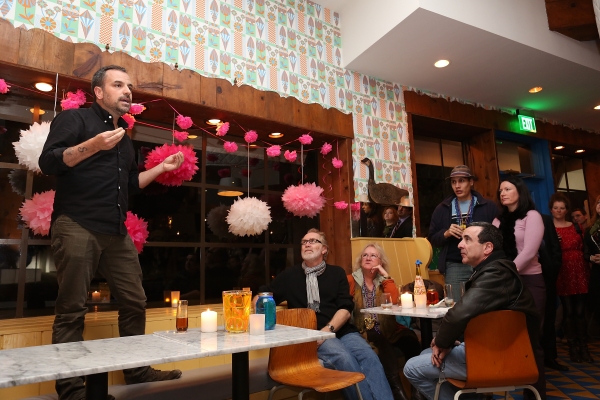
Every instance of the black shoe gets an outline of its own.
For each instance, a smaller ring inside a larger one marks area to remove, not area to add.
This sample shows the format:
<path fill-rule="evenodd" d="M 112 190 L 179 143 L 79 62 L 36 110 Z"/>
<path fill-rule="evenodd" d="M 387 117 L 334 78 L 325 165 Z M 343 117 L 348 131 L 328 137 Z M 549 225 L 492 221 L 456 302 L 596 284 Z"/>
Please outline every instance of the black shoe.
<path fill-rule="evenodd" d="M 548 368 L 560 371 L 568 371 L 569 369 L 568 367 L 559 363 L 555 360 L 545 360 L 544 363 L 544 365 Z"/>
<path fill-rule="evenodd" d="M 169 371 L 165 371 L 157 370 L 153 368 L 149 368 L 147 372 L 140 378 L 132 379 L 128 379 L 125 377 L 126 384 L 131 384 L 147 382 L 154 382 L 161 381 L 172 380 L 180 378 L 182 374 L 181 370 L 176 369 Z"/>

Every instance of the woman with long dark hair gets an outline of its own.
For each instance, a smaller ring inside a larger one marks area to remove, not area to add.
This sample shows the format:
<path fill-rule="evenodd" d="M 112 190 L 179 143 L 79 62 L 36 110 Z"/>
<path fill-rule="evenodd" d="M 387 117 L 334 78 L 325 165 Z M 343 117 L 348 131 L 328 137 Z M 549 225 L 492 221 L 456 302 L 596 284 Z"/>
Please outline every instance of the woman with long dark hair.
<path fill-rule="evenodd" d="M 535 205 L 527 187 L 520 178 L 511 176 L 502 181 L 497 195 L 501 206 L 501 214 L 492 223 L 502 231 L 505 255 L 514 262 L 524 284 L 533 295 L 537 307 L 542 317 L 544 316 L 546 299 L 546 290 L 541 265 L 538 259 L 538 252 L 543 239 L 544 231 L 544 224 L 541 216 L 535 209 Z"/>
<path fill-rule="evenodd" d="M 590 262 L 591 268 L 591 274 L 589 284 L 589 292 L 594 294 L 588 297 L 588 303 L 593 315 L 594 320 L 598 321 L 600 318 L 600 298 L 598 295 L 600 292 L 600 195 L 596 197 L 595 201 L 590 207 L 590 227 L 586 229 L 584 237 L 584 259 Z"/>
<path fill-rule="evenodd" d="M 560 240 L 562 255 L 562 264 L 557 281 L 557 291 L 563 306 L 563 326 L 568 343 L 570 360 L 574 362 L 594 362 L 588 349 L 586 336 L 587 326 L 585 315 L 586 294 L 588 293 L 589 271 L 589 265 L 585 262 L 583 252 L 583 240 L 572 222 L 566 220 L 570 207 L 570 200 L 563 193 L 554 193 L 549 200 L 549 204 L 555 228 Z"/>

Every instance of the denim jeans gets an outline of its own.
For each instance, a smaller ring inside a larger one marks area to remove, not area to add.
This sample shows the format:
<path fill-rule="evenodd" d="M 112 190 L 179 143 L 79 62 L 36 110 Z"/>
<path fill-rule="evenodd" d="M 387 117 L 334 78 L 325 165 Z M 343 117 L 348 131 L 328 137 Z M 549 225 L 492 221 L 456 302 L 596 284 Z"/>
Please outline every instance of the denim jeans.
<path fill-rule="evenodd" d="M 458 302 L 461 298 L 461 282 L 467 282 L 471 276 L 473 272 L 473 268 L 470 266 L 465 264 L 453 262 L 446 262 L 445 283 L 448 284 L 452 284 L 453 297 L 455 302 Z"/>
<path fill-rule="evenodd" d="M 364 400 L 391 400 L 393 397 L 382 366 L 377 356 L 370 346 L 362 337 L 358 332 L 343 335 L 340 339 L 335 338 L 324 341 L 318 349 L 318 356 L 326 368 L 344 371 L 359 372 L 365 374 L 365 379 L 359 383 L 359 387 Z M 343 390 L 344 399 L 354 400 L 359 398 L 358 397 L 355 387 L 351 386 Z"/>
<path fill-rule="evenodd" d="M 404 368 L 404 374 L 414 387 L 418 389 L 427 399 L 432 400 L 434 397 L 436 385 L 440 376 L 440 369 L 432 364 L 431 357 L 431 349 L 426 349 L 421 352 L 421 355 L 412 358 L 407 361 Z M 464 342 L 453 348 L 446 356 L 444 362 L 444 377 L 451 378 L 462 380 L 466 380 L 466 363 Z M 446 382 L 441 385 L 439 400 L 451 400 L 458 389 L 450 383 Z"/>

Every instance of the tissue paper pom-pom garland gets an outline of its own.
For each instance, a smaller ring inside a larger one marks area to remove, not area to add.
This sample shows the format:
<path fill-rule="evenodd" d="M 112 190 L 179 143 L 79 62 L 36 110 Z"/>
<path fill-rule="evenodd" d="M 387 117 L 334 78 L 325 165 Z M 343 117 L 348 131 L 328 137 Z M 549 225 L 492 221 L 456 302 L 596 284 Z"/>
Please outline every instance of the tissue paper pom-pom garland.
<path fill-rule="evenodd" d="M 219 123 L 217 126 L 216 135 L 219 136 L 225 136 L 229 129 L 230 125 L 228 122 L 224 122 L 226 123 Z"/>
<path fill-rule="evenodd" d="M 9 91 L 10 85 L 7 85 L 4 79 L 0 79 L 0 92 L 1 94 L 5 94 Z"/>
<path fill-rule="evenodd" d="M 244 136 L 245 141 L 249 144 L 254 143 L 258 138 L 258 134 L 253 130 L 249 130 L 251 131 L 247 131 Z"/>
<path fill-rule="evenodd" d="M 147 229 L 147 223 L 144 219 L 140 218 L 135 214 L 130 211 L 126 213 L 127 216 L 125 221 L 125 225 L 128 233 L 132 240 L 138 252 L 141 253 L 143 249 L 143 246 L 147 239 L 149 232 Z"/>
<path fill-rule="evenodd" d="M 273 146 L 268 147 L 266 151 L 268 157 L 275 157 L 280 156 L 281 152 L 281 146 L 277 145 L 273 145 Z"/>
<path fill-rule="evenodd" d="M 173 135 L 175 139 L 176 139 L 180 142 L 187 140 L 189 134 L 187 133 L 189 132 L 181 131 L 173 131 Z"/>
<path fill-rule="evenodd" d="M 78 109 L 81 105 L 85 104 L 86 100 L 85 94 L 80 88 L 74 93 L 69 91 L 66 95 L 66 99 L 61 100 L 61 106 L 63 110 L 74 109 Z"/>
<path fill-rule="evenodd" d="M 21 130 L 21 135 L 19 141 L 13 143 L 18 160 L 20 164 L 35 172 L 40 172 L 38 161 L 42 151 L 45 142 L 48 136 L 50 127 L 50 122 L 43 122 L 39 125 L 36 121 L 28 130 Z"/>
<path fill-rule="evenodd" d="M 348 203 L 344 201 L 339 201 L 334 203 L 335 208 L 339 210 L 344 210 L 348 207 Z"/>
<path fill-rule="evenodd" d="M 157 182 L 167 186 L 179 186 L 185 181 L 190 181 L 198 169 L 196 164 L 198 160 L 193 149 L 190 147 L 181 145 L 165 144 L 163 146 L 157 147 L 148 153 L 145 163 L 146 170 L 148 170 L 163 162 L 167 157 L 180 151 L 183 153 L 184 159 L 183 163 L 179 168 L 172 171 L 168 171 L 161 174 L 155 179 Z"/>
<path fill-rule="evenodd" d="M 308 145 L 312 143 L 313 139 L 309 134 L 304 134 L 299 137 L 299 139 L 300 143 L 304 145 Z"/>
<path fill-rule="evenodd" d="M 212 209 L 211 209 L 207 215 L 207 224 L 212 233 L 221 238 L 233 237 L 229 231 L 229 227 L 226 221 L 227 216 L 229 212 L 229 206 L 224 205 L 220 205 Z"/>
<path fill-rule="evenodd" d="M 286 150 L 284 154 L 284 157 L 290 162 L 294 162 L 297 158 L 297 154 L 295 150 L 290 152 L 289 150 Z"/>
<path fill-rule="evenodd" d="M 335 168 L 339 169 L 343 167 L 343 161 L 335 157 L 332 159 L 332 163 Z"/>
<path fill-rule="evenodd" d="M 189 128 L 193 125 L 193 122 L 191 118 L 179 114 L 176 118 L 176 122 L 179 127 L 184 130 L 185 130 Z"/>
<path fill-rule="evenodd" d="M 316 183 L 304 183 L 306 184 L 295 186 L 291 186 L 287 188 L 282 196 L 284 207 L 290 212 L 296 216 L 303 217 L 303 216 L 314 217 L 322 210 L 326 202 L 322 195 L 324 189 L 314 184 Z"/>
<path fill-rule="evenodd" d="M 51 217 L 53 210 L 53 206 L 55 195 L 55 191 L 53 190 L 34 194 L 32 199 L 24 201 L 20 211 L 22 218 L 35 234 L 44 235 L 48 235 L 51 222 Z"/>
<path fill-rule="evenodd" d="M 352 220 L 357 221 L 361 220 L 360 219 L 360 203 L 358 202 L 350 204 Z"/>
<path fill-rule="evenodd" d="M 232 153 L 237 151 L 238 149 L 238 147 L 236 143 L 234 142 L 225 142 L 223 146 L 225 151 L 229 153 Z"/>
<path fill-rule="evenodd" d="M 133 128 L 136 121 L 135 117 L 132 115 L 128 113 L 127 113 L 122 116 L 122 118 L 127 122 L 128 126 L 127 129 L 131 129 Z"/>
<path fill-rule="evenodd" d="M 330 152 L 332 151 L 332 145 L 326 142 L 326 144 L 325 142 L 321 148 L 320 152 L 322 155 L 326 155 Z"/>
<path fill-rule="evenodd" d="M 268 228 L 268 225 L 271 221 L 270 208 L 265 202 L 253 197 L 248 197 L 242 199 L 238 198 L 231 206 L 227 218 L 229 225 L 229 231 L 237 236 L 254 235 L 259 234 Z"/>
<path fill-rule="evenodd" d="M 138 115 L 146 109 L 146 107 L 140 104 L 134 103 L 132 103 L 129 110 L 129 113 L 133 115 Z"/>

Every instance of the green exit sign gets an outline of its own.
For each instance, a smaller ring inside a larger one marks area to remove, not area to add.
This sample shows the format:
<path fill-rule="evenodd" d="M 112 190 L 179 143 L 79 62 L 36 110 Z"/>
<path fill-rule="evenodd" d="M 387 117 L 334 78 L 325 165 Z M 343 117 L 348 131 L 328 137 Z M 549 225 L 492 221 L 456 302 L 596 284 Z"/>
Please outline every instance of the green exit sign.
<path fill-rule="evenodd" d="M 536 132 L 535 119 L 532 117 L 522 115 L 518 115 L 519 125 L 520 130 L 527 132 L 531 132 L 535 133 Z"/>

